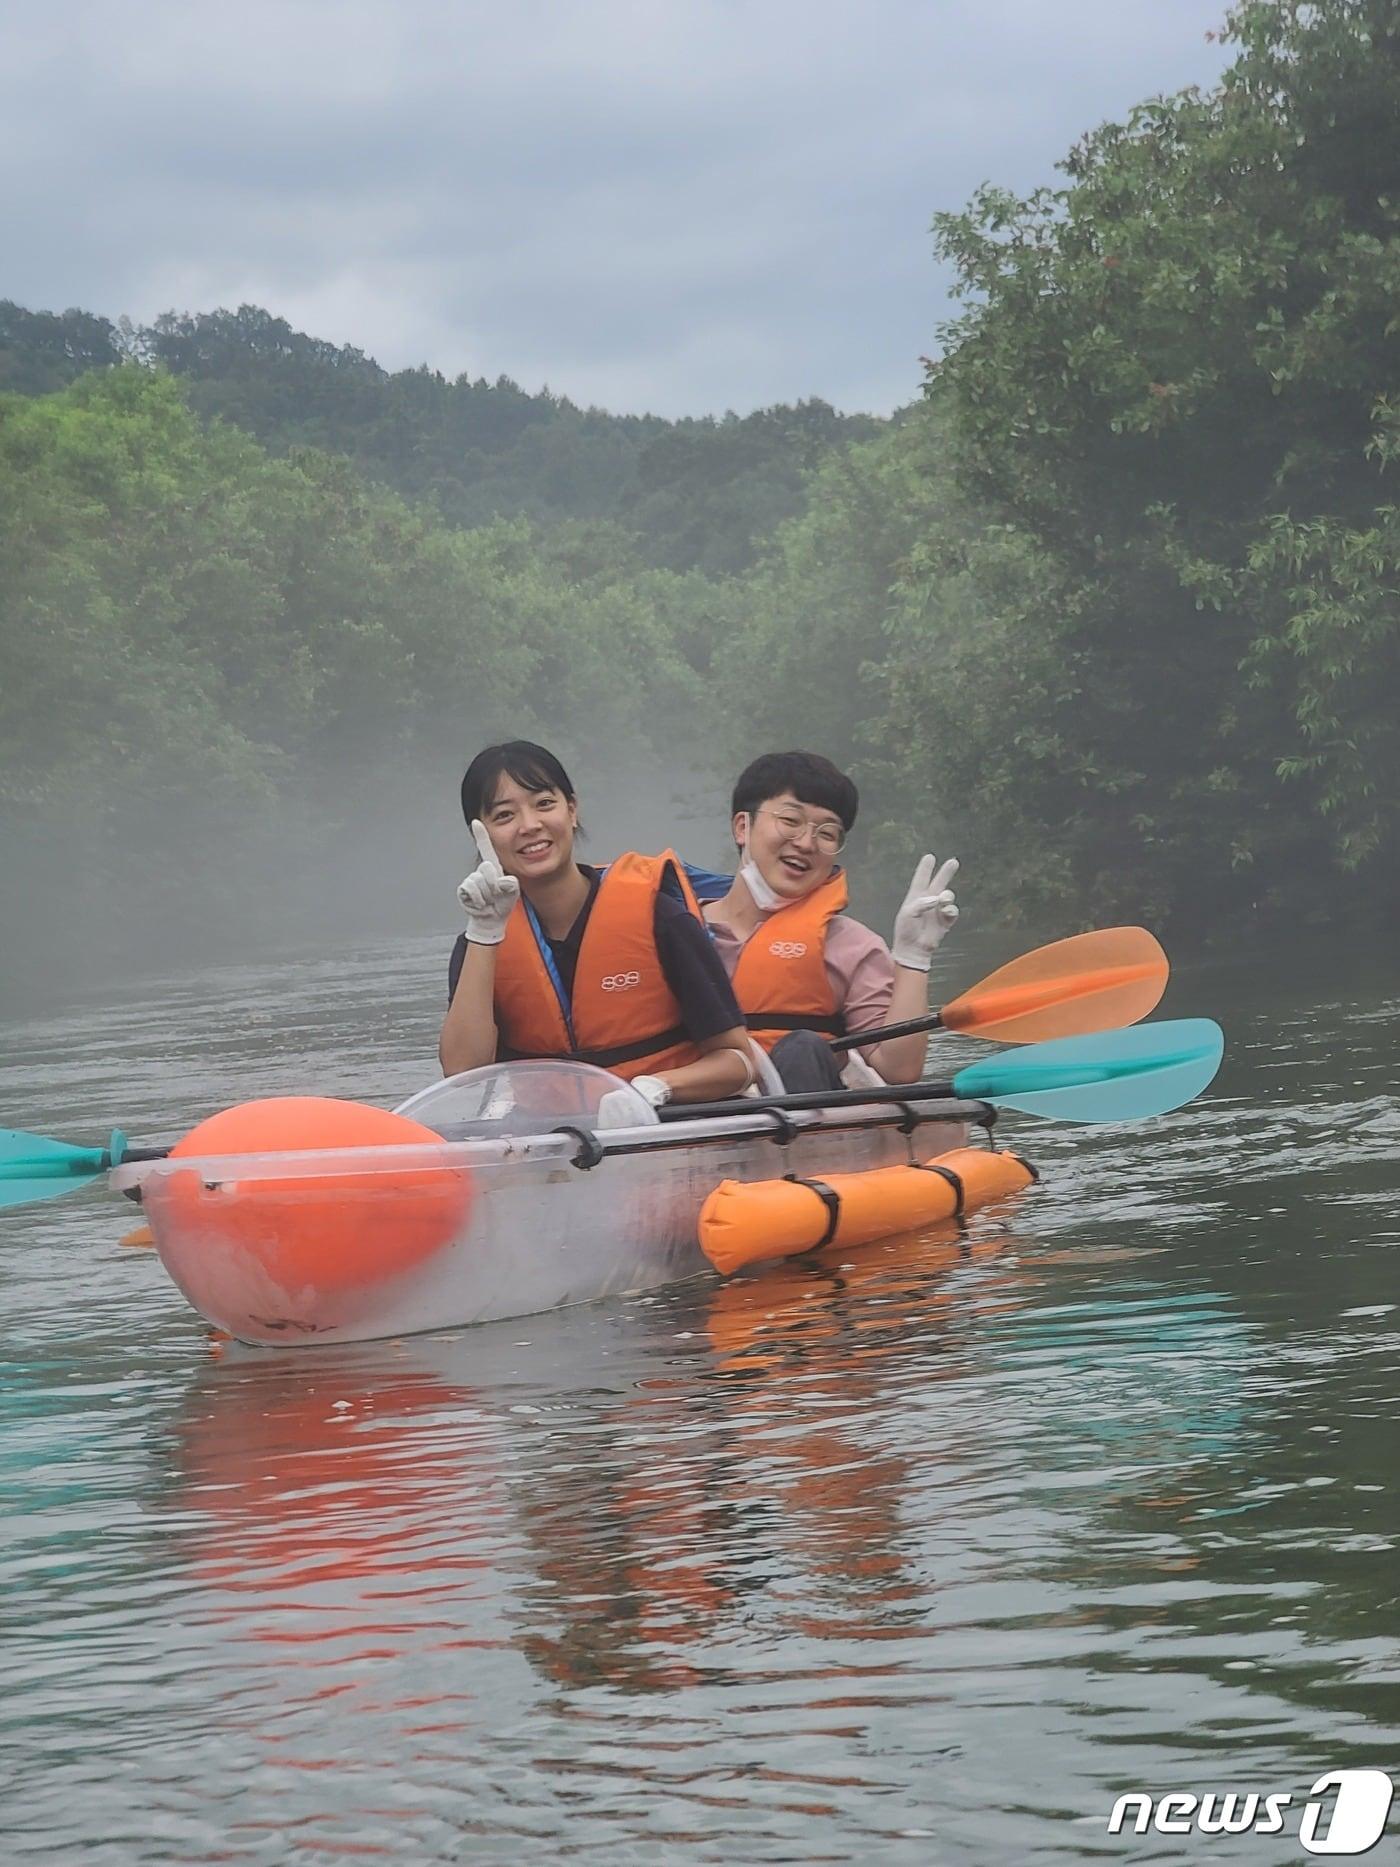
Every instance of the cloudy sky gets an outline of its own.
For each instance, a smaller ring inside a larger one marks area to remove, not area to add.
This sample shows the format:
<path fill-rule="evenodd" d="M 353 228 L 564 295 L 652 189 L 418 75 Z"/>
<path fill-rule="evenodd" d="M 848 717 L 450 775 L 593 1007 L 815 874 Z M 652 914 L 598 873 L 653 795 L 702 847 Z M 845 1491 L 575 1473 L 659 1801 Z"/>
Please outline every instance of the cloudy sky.
<path fill-rule="evenodd" d="M 391 368 L 426 361 L 447 373 L 500 374 L 619 410 L 701 414 L 820 395 L 842 407 L 885 411 L 911 397 L 950 301 L 928 231 L 935 210 L 960 207 L 983 179 L 1024 191 L 1054 179 L 1053 165 L 1080 133 L 1151 95 L 1215 79 L 1227 57 L 1205 34 L 1221 22 L 1226 0 L 528 0 L 75 0 L 0 0 L 0 295 L 34 308 L 84 307 L 114 317 L 258 302 L 312 333 L 363 348 Z"/>

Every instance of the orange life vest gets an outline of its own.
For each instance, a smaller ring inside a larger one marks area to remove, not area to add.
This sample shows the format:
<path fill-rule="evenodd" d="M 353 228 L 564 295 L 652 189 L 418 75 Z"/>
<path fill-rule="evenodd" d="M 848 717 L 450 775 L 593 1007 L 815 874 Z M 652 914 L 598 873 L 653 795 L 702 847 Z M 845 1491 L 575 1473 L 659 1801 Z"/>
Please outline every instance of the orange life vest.
<path fill-rule="evenodd" d="M 694 1062 L 702 1054 L 684 1029 L 680 1005 L 662 973 L 654 932 L 656 898 L 664 884 L 700 919 L 699 906 L 679 860 L 669 850 L 656 857 L 625 853 L 610 864 L 602 876 L 581 941 L 571 1000 L 567 1002 L 537 921 L 523 899 L 511 912 L 497 957 L 493 998 L 499 1040 L 524 1058 L 571 1058 L 605 1068 L 626 1079 Z"/>
<path fill-rule="evenodd" d="M 812 893 L 767 915 L 743 946 L 731 982 L 752 1038 L 767 1051 L 790 1030 L 813 1029 L 827 1036 L 844 1036 L 846 1026 L 827 974 L 824 955 L 827 926 L 847 905 L 848 893 L 845 873 L 838 871 Z"/>

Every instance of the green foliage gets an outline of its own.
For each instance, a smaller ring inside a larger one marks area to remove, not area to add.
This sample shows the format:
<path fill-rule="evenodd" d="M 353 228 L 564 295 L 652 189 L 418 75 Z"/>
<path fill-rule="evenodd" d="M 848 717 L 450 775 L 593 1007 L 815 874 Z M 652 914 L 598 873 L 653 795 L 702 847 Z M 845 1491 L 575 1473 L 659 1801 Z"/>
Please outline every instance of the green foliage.
<path fill-rule="evenodd" d="M 872 867 L 890 883 L 905 876 L 925 848 L 969 860 L 981 920 L 1024 918 L 1031 900 L 1046 914 L 1091 919 L 1098 906 L 1079 899 L 1062 855 L 1047 845 L 1041 813 L 1053 809 L 1066 821 L 1084 809 L 1071 725 L 1083 671 L 1064 664 L 1037 620 L 1046 602 L 1060 602 L 1064 577 L 1014 526 L 984 523 L 957 485 L 945 410 L 930 401 L 881 438 L 826 466 L 814 481 L 809 513 L 779 530 L 766 565 L 744 582 L 748 625 L 725 657 L 723 690 L 730 764 L 745 760 L 757 746 L 817 745 L 854 771 L 863 788 L 852 866 L 864 873 L 860 906 L 879 917 L 895 904 L 873 894 Z M 1046 788 L 1056 759 L 1067 768 L 1056 795 Z M 1035 785 L 1025 782 L 1028 761 L 1039 769 Z"/>
<path fill-rule="evenodd" d="M 761 546 L 780 524 L 799 515 L 808 506 L 808 478 L 826 462 L 841 458 L 846 447 L 875 433 L 881 424 L 868 417 L 840 417 L 827 403 L 814 399 L 794 406 L 761 410 L 743 419 L 729 414 L 721 421 L 693 420 L 678 423 L 649 440 L 636 462 L 634 485 L 618 515 L 636 533 L 640 550 L 651 562 L 675 569 L 698 569 L 715 576 L 737 575 L 756 562 Z"/>
<path fill-rule="evenodd" d="M 531 395 L 505 377 L 449 380 L 426 367 L 390 373 L 360 350 L 309 337 L 258 306 L 190 315 L 166 314 L 144 329 L 68 311 L 61 318 L 0 302 L 0 390 L 39 394 L 60 388 L 81 373 L 131 359 L 168 370 L 186 382 L 195 412 L 242 428 L 279 456 L 306 446 L 345 455 L 370 477 L 464 529 L 522 516 L 540 525 L 609 520 L 632 534 L 641 560 L 659 567 L 729 576 L 753 564 L 771 529 L 804 509 L 806 475 L 824 458 L 881 427 L 872 417 L 842 416 L 819 400 L 737 416 L 671 421 L 584 409 L 547 391 Z"/>
<path fill-rule="evenodd" d="M 59 314 L 30 312 L 9 300 L 0 300 L 0 393 L 43 394 L 62 387 L 89 369 L 111 367 L 124 357 L 122 338 L 108 321 L 76 309 Z"/>
<path fill-rule="evenodd" d="M 225 435 L 206 443 L 173 386 L 133 369 L 82 379 L 61 396 L 0 402 L 0 652 L 6 677 L 0 692 L 0 801 L 23 805 L 72 804 L 98 813 L 188 784 L 203 767 L 209 784 L 255 794 L 261 786 L 257 748 L 216 705 L 211 672 L 201 665 L 187 626 L 193 592 L 219 570 L 221 540 L 200 560 L 191 551 L 190 513 L 207 494 L 206 458 L 252 446 Z"/>
<path fill-rule="evenodd" d="M 83 379 L 59 396 L 0 402 L 0 611 L 7 668 L 3 782 L 9 795 L 42 798 L 55 788 L 93 786 L 114 750 L 126 758 L 164 758 L 166 734 L 138 747 L 116 742 L 110 715 L 114 691 L 180 690 L 189 704 L 212 709 L 245 774 L 296 764 L 312 768 L 354 750 L 361 761 L 421 734 L 432 720 L 542 718 L 565 709 L 592 722 L 576 739 L 635 731 L 656 679 L 685 687 L 685 664 L 657 620 L 659 604 L 632 587 L 638 572 L 624 536 L 611 528 L 561 527 L 540 538 L 523 520 L 458 533 L 362 480 L 346 460 L 302 447 L 278 461 L 232 427 L 198 423 L 173 379 L 131 366 Z"/>
<path fill-rule="evenodd" d="M 198 421 L 171 376 L 132 365 L 84 375 L 59 394 L 0 400 L 0 843 L 9 851 L 61 844 L 92 887 L 128 899 L 137 887 L 186 927 L 201 923 L 188 898 L 186 853 L 198 850 L 197 873 L 217 878 L 203 915 L 212 922 L 272 858 L 280 870 L 323 864 L 366 814 L 422 814 L 424 770 L 441 769 L 448 794 L 467 752 L 486 735 L 537 731 L 586 763 L 621 745 L 685 753 L 698 711 L 698 680 L 673 638 L 695 608 L 695 584 L 639 568 L 616 528 L 557 527 L 541 538 L 523 519 L 460 533 L 363 480 L 346 460 L 302 447 L 277 460 L 232 426 Z M 18 871 L 7 856 L 7 907 L 22 907 Z"/>
<path fill-rule="evenodd" d="M 812 745 L 846 765 L 858 758 L 864 723 L 881 702 L 867 678 L 867 666 L 880 652 L 890 594 L 901 566 L 923 537 L 945 490 L 935 477 L 939 438 L 921 412 L 915 419 L 828 462 L 812 479 L 808 512 L 778 529 L 765 560 L 743 583 L 744 628 L 723 643 L 714 667 L 729 761 L 744 762 L 756 745 Z"/>
<path fill-rule="evenodd" d="M 1261 0 L 1235 9 L 1226 31 L 1242 52 L 1216 92 L 1155 100 L 1083 140 L 1065 164 L 1069 187 L 1019 200 L 985 189 L 965 214 L 939 216 L 938 237 L 972 305 L 946 333 L 949 349 L 932 380 L 955 414 L 959 480 L 1054 563 L 1055 606 L 1033 606 L 1007 648 L 1083 671 L 1068 734 L 1051 690 L 1017 723 L 1029 749 L 1019 774 L 1087 900 L 1111 862 L 1125 906 L 1161 889 L 1181 903 L 1204 884 L 1216 908 L 1242 907 L 1286 888 L 1295 874 L 1395 873 L 1396 539 L 1387 480 L 1400 340 L 1394 308 L 1400 283 L 1400 21 L 1391 0 Z"/>
<path fill-rule="evenodd" d="M 754 562 L 758 542 L 779 522 L 802 510 L 805 473 L 820 457 L 878 426 L 868 417 L 842 417 L 818 401 L 736 417 L 670 422 L 583 409 L 547 391 L 532 396 L 507 378 L 446 380 L 426 367 L 389 374 L 361 352 L 307 337 L 256 306 L 236 311 L 162 318 L 137 337 L 141 354 L 189 381 L 193 407 L 241 426 L 276 452 L 307 444 L 349 455 L 365 472 L 415 501 L 426 499 L 453 525 L 469 527 L 518 516 L 541 523 L 610 520 L 635 533 L 641 557 L 657 566 L 730 574 Z"/>

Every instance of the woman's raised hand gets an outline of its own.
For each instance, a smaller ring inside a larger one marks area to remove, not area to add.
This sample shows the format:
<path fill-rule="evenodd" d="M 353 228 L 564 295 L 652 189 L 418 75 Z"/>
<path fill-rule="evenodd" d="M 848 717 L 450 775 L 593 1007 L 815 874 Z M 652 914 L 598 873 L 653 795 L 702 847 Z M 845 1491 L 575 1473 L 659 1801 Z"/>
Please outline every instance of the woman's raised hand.
<path fill-rule="evenodd" d="M 497 859 L 488 833 L 482 821 L 473 819 L 471 829 L 481 859 L 478 865 L 459 885 L 458 896 L 467 917 L 466 935 L 469 942 L 482 945 L 498 945 L 504 939 L 507 923 L 520 895 L 519 879 L 504 873 Z"/>

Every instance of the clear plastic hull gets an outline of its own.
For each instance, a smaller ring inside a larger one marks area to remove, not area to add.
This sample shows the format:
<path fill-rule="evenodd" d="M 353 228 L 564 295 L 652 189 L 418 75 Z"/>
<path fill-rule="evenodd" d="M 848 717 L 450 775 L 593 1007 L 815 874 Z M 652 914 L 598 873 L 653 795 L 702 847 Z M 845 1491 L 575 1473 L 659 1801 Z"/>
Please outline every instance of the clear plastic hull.
<path fill-rule="evenodd" d="M 839 1125 L 803 1117 L 791 1139 L 780 1141 L 764 1116 L 697 1122 L 685 1138 L 652 1127 L 607 1136 L 614 1152 L 591 1169 L 575 1165 L 578 1139 L 561 1134 L 416 1147 L 146 1163 L 121 1168 L 111 1177 L 119 1187 L 138 1185 L 159 1254 L 174 1282 L 201 1315 L 245 1342 L 280 1345 L 373 1339 L 507 1318 L 656 1287 L 712 1272 L 695 1239 L 700 1206 L 719 1181 L 856 1171 L 910 1160 L 911 1136 L 852 1111 Z M 299 1252 L 298 1230 L 326 1228 L 328 1210 L 354 1219 L 355 1273 Z M 912 1139 L 920 1160 L 964 1144 L 968 1129 L 959 1119 L 921 1120 Z M 423 1209 L 427 1188 L 444 1218 L 440 1239 L 419 1228 L 407 1262 L 402 1221 L 409 1208 Z M 455 1219 L 451 1203 L 453 1183 L 461 1189 Z"/>

